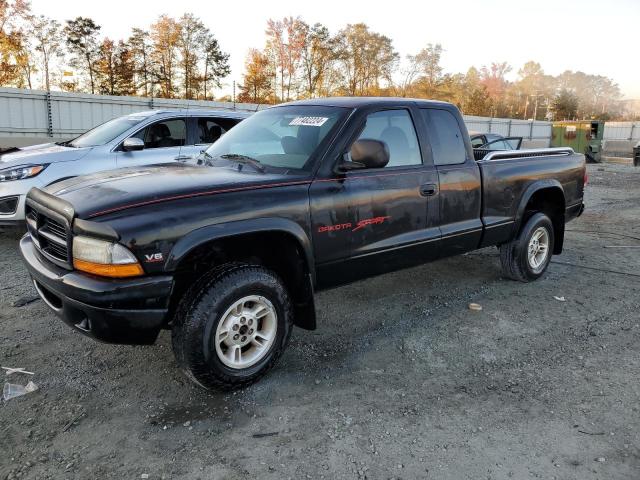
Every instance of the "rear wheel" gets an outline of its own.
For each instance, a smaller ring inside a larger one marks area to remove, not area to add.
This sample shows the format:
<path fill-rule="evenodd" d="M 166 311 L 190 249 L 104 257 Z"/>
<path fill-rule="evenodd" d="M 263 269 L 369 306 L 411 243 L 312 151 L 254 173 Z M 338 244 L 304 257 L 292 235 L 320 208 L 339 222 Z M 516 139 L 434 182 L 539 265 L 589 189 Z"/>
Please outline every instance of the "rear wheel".
<path fill-rule="evenodd" d="M 550 262 L 554 245 L 554 232 L 552 223 L 548 216 L 543 213 L 537 213 L 529 218 L 516 238 L 510 242 L 500 246 L 500 258 L 504 275 L 512 279 L 524 282 L 529 282 L 537 279 L 545 272 Z"/>
<path fill-rule="evenodd" d="M 245 386 L 258 380 L 273 366 L 284 350 L 290 337 L 292 324 L 292 314 L 289 296 L 282 282 L 275 273 L 262 267 L 243 264 L 233 264 L 218 269 L 205 276 L 186 293 L 175 315 L 172 336 L 173 349 L 179 366 L 191 379 L 204 388 L 231 389 Z"/>

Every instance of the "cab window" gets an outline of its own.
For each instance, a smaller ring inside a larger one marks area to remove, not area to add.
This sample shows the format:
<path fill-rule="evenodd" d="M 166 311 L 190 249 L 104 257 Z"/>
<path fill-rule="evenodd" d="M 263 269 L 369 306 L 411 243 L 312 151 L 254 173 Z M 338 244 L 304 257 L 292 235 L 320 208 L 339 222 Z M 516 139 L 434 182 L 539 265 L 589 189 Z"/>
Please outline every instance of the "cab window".
<path fill-rule="evenodd" d="M 366 119 L 366 124 L 358 139 L 371 139 L 385 142 L 389 148 L 390 158 L 386 168 L 392 167 L 416 165 L 422 164 L 421 154 L 416 132 L 410 115 L 408 111 L 403 109 L 397 110 L 389 110 L 381 111 L 368 115 Z"/>
<path fill-rule="evenodd" d="M 466 149 L 461 130 L 455 117 L 452 113 L 446 110 L 438 109 L 420 109 L 429 128 L 431 146 L 435 165 L 449 165 L 465 163 L 467 154 Z"/>

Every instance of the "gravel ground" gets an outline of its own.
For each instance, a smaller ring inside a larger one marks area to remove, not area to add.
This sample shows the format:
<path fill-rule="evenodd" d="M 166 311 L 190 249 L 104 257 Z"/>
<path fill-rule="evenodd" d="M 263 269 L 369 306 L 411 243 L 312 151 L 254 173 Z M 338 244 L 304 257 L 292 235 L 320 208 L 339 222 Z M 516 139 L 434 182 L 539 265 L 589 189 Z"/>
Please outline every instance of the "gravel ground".
<path fill-rule="evenodd" d="M 16 252 L 18 234 L 0 233 L 0 364 L 32 370 L 39 391 L 0 404 L 0 478 L 298 479 L 307 478 L 562 479 L 634 479 L 640 477 L 640 248 L 640 227 L 640 169 L 616 165 L 591 166 L 586 214 L 569 225 L 564 254 L 556 258 L 543 279 L 528 285 L 502 279 L 494 248 L 357 283 L 318 295 L 319 331 L 296 330 L 280 364 L 260 383 L 236 394 L 209 394 L 192 386 L 176 368 L 167 332 L 153 348 L 100 345 L 65 327 L 36 297 Z M 481 312 L 468 310 L 469 301 L 483 305 Z M 27 376 L 11 376 L 9 380 L 27 383 Z"/>

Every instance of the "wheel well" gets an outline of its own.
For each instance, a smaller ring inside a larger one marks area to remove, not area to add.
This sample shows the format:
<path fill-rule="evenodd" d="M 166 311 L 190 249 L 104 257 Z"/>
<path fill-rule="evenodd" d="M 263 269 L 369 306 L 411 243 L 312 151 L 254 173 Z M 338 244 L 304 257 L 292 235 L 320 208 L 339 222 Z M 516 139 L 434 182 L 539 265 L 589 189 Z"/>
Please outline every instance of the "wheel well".
<path fill-rule="evenodd" d="M 538 212 L 544 213 L 551 219 L 554 230 L 554 247 L 553 254 L 560 254 L 562 251 L 564 238 L 565 222 L 565 200 L 564 195 L 561 189 L 557 187 L 550 187 L 541 189 L 536 191 L 527 202 L 521 224 L 524 225 L 532 215 Z"/>
<path fill-rule="evenodd" d="M 240 262 L 260 265 L 273 271 L 282 279 L 292 299 L 294 306 L 294 324 L 306 329 L 315 329 L 315 312 L 310 271 L 303 247 L 294 236 L 286 232 L 257 232 L 228 237 L 207 242 L 194 248 L 179 262 L 174 274 L 175 281 L 169 308 L 169 318 L 171 318 L 180 300 L 186 291 L 196 280 L 216 266 L 232 262 Z"/>

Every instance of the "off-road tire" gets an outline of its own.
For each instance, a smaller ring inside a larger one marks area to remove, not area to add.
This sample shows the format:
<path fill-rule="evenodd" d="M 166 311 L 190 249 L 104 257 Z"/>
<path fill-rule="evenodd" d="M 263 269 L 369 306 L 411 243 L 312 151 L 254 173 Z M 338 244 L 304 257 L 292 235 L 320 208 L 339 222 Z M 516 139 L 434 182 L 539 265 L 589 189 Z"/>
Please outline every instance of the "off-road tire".
<path fill-rule="evenodd" d="M 260 266 L 236 263 L 216 268 L 197 281 L 185 294 L 181 300 L 174 316 L 172 331 L 172 345 L 178 365 L 192 381 L 205 389 L 230 390 L 245 387 L 261 378 L 274 365 L 285 349 L 290 338 L 293 322 L 291 302 L 284 284 L 274 272 Z M 226 366 L 218 357 L 212 337 L 225 311 L 237 300 L 247 295 L 260 295 L 269 300 L 275 309 L 277 316 L 277 324 L 276 337 L 267 354 L 256 364 L 244 369 L 236 369 Z"/>
<path fill-rule="evenodd" d="M 554 244 L 554 232 L 553 225 L 548 216 L 543 213 L 538 212 L 530 216 L 515 239 L 507 243 L 500 245 L 500 257 L 503 274 L 508 278 L 523 282 L 530 282 L 536 280 L 544 274 L 550 262 L 552 256 Z M 529 263 L 528 258 L 528 247 L 532 236 L 536 230 L 541 227 L 545 228 L 549 236 L 548 254 L 541 268 L 534 270 Z"/>

